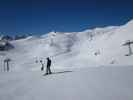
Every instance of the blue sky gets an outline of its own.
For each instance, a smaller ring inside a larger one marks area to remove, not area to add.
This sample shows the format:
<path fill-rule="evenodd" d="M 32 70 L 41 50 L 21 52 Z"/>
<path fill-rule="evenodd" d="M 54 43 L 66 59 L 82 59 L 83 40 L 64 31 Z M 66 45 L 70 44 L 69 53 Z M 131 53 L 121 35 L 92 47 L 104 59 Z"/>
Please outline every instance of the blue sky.
<path fill-rule="evenodd" d="M 12 35 L 19 34 L 32 33 L 37 35 L 44 34 L 53 30 L 58 31 L 65 32 L 82 31 L 89 28 L 100 27 L 111 25 L 121 25 L 125 23 L 133 18 L 133 0 L 0 0 L 0 31 L 4 34 L 8 34 Z"/>

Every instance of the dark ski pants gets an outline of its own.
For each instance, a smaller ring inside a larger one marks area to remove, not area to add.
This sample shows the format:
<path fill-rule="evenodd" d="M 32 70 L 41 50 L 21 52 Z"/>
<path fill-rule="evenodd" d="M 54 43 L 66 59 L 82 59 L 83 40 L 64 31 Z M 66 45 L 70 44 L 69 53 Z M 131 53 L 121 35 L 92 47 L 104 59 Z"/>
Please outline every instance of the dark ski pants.
<path fill-rule="evenodd" d="M 52 73 L 50 67 L 48 65 L 46 69 L 46 74 L 51 74 Z"/>

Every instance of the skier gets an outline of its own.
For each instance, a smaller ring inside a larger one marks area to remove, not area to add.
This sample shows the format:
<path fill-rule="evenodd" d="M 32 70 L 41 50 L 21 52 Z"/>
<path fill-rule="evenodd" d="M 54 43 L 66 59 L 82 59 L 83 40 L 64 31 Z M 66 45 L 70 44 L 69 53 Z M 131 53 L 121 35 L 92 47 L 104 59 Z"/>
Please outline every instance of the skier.
<path fill-rule="evenodd" d="M 52 74 L 50 67 L 51 67 L 51 59 L 49 57 L 45 58 L 47 59 L 47 64 L 46 71 L 46 75 L 51 74 Z"/>
<path fill-rule="evenodd" d="M 40 60 L 41 66 L 42 64 L 41 71 L 45 70 L 44 69 L 44 65 L 42 60 Z"/>
<path fill-rule="evenodd" d="M 10 68 L 9 67 L 9 62 L 12 60 L 8 58 L 4 60 L 4 73 L 5 71 L 9 72 Z"/>

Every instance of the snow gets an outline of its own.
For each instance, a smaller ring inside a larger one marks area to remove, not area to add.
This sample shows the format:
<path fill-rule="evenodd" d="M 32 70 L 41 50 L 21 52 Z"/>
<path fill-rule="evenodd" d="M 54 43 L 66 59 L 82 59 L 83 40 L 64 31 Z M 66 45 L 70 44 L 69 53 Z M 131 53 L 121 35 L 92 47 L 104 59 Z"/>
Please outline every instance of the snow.
<path fill-rule="evenodd" d="M 16 40 L 10 43 L 15 47 L 8 51 L 0 51 L 0 100 L 43 100 L 41 99 L 48 100 L 80 100 L 133 100 L 132 92 L 133 94 L 133 63 L 132 58 L 133 60 L 133 55 L 129 56 L 125 56 L 128 52 L 128 47 L 122 45 L 128 40 L 133 41 L 133 19 L 131 21 L 121 26 L 110 26 L 102 28 L 98 28 L 86 30 L 82 32 L 65 32 L 67 33 L 59 32 L 54 32 L 54 31 L 39 37 L 35 36 L 31 36 L 24 39 Z M 54 74 L 47 76 L 43 76 L 44 72 L 40 72 L 41 64 L 36 62 L 37 61 L 42 60 L 46 66 L 46 57 L 49 56 L 52 61 L 52 65 L 51 67 Z M 10 57 L 11 61 L 9 62 L 10 68 L 10 72 L 3 72 L 3 60 Z M 131 46 L 133 50 L 133 45 L 131 45 Z"/>
<path fill-rule="evenodd" d="M 48 100 L 74 100 L 72 99 L 79 100 L 132 100 L 133 98 L 133 94 L 132 96 L 133 90 L 133 77 L 132 79 L 133 73 L 133 66 L 113 67 L 108 67 L 104 66 L 106 67 L 93 67 L 81 69 L 72 69 L 54 70 L 55 74 L 54 74 L 47 76 L 43 76 L 43 73 L 39 71 L 29 72 L 19 72 L 0 73 L 0 100 L 43 100 L 41 99 Z"/>
<path fill-rule="evenodd" d="M 82 32 L 74 32 L 70 33 L 66 32 L 67 33 L 59 32 L 50 32 L 49 34 L 43 35 L 39 37 L 33 36 L 27 37 L 29 38 L 13 41 L 12 43 L 14 46 L 16 48 L 4 53 L 7 56 L 3 56 L 12 59 L 11 66 L 12 66 L 12 70 L 16 71 L 21 70 L 29 70 L 38 69 L 35 67 L 39 65 L 35 63 L 36 58 L 37 59 L 44 59 L 49 56 L 54 61 L 53 66 L 57 68 L 66 67 L 76 67 L 74 66 L 83 67 L 90 66 L 111 65 L 133 65 L 132 58 L 133 60 L 133 56 L 126 57 L 125 55 L 128 53 L 128 48 L 125 46 L 121 46 L 128 40 L 133 40 L 133 34 L 132 36 L 133 26 L 133 22 L 131 19 L 131 21 L 124 25 L 120 26 L 110 26 L 102 28 L 98 28 L 86 30 Z M 3 62 L 1 61 L 0 65 Z M 3 57 L 2 55 L 2 59 L 4 59 Z"/>

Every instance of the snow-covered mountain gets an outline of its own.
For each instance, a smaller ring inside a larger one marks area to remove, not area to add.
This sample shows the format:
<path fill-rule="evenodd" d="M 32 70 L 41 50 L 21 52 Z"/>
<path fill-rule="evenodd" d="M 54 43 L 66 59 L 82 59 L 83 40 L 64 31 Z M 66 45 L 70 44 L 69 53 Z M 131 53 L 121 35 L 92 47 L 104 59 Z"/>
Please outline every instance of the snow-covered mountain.
<path fill-rule="evenodd" d="M 3 60 L 6 58 L 10 58 L 11 62 L 12 70 L 20 70 L 24 69 L 29 70 L 33 70 L 40 69 L 39 64 L 40 63 L 36 63 L 36 60 L 44 59 L 44 61 L 46 57 L 50 56 L 53 62 L 52 65 L 53 63 L 54 68 L 75 67 L 73 68 L 84 67 L 98 66 L 105 65 L 133 65 L 133 56 L 125 56 L 128 52 L 128 47 L 126 46 L 121 46 L 128 40 L 133 40 L 133 20 L 131 20 L 131 21 L 124 25 L 120 26 L 111 26 L 102 28 L 98 28 L 86 30 L 82 32 L 73 32 L 69 33 L 55 32 L 51 32 L 45 35 L 39 36 L 41 37 L 32 36 L 28 37 L 25 39 L 16 40 L 11 42 L 12 44 L 15 48 L 9 51 L 0 51 L 0 66 L 4 65 L 3 64 Z"/>
<path fill-rule="evenodd" d="M 49 34 L 43 35 L 39 37 L 35 36 L 31 36 L 24 39 L 16 40 L 10 43 L 15 47 L 7 51 L 0 51 L 0 100 L 75 100 L 133 100 L 133 77 L 132 79 L 133 73 L 133 55 L 129 56 L 124 56 L 129 53 L 128 47 L 123 45 L 127 40 L 133 41 L 133 20 L 122 26 L 114 26 L 101 28 L 97 28 L 83 31 L 83 32 L 62 33 L 60 32 L 50 32 Z M 52 65 L 51 69 L 53 74 L 46 76 L 44 76 L 45 71 L 40 71 L 41 65 L 36 61 L 43 60 L 45 64 L 45 58 L 49 56 L 52 60 Z M 4 62 L 3 62 L 5 58 L 9 58 L 9 65 L 11 70 L 8 72 L 4 72 L 3 69 Z M 91 67 L 93 66 L 101 66 L 99 67 Z"/>

